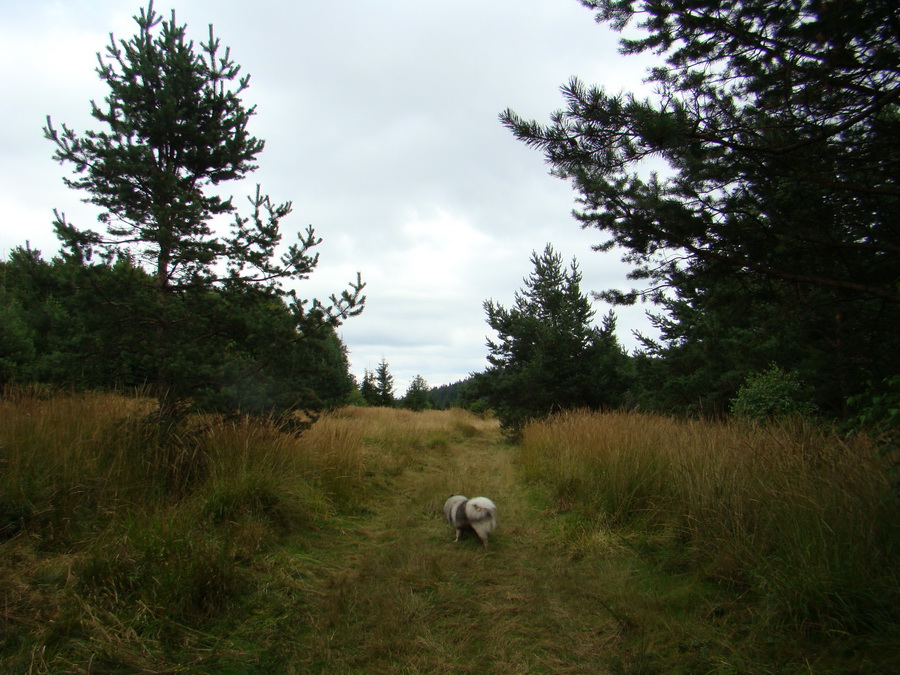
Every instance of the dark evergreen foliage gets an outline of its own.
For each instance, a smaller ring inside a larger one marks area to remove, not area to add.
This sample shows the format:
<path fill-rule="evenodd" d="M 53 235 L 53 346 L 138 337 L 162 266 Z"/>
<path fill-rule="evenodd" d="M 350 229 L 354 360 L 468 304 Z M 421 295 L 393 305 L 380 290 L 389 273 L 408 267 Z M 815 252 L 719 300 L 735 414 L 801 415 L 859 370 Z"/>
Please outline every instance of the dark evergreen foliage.
<path fill-rule="evenodd" d="M 94 264 L 60 256 L 47 263 L 36 250 L 18 248 L 0 266 L 0 313 L 7 319 L 0 327 L 0 384 L 40 383 L 75 389 L 139 389 L 152 382 L 154 374 L 152 318 L 142 313 L 153 307 L 152 277 L 128 258 Z M 299 408 L 313 410 L 344 404 L 353 386 L 345 348 L 330 325 L 302 334 L 297 331 L 293 314 L 280 296 L 255 286 L 232 286 L 185 294 L 183 311 L 190 314 L 194 329 L 207 331 L 201 346 L 185 345 L 178 356 L 185 363 L 184 384 L 191 384 L 193 409 L 262 413 Z"/>
<path fill-rule="evenodd" d="M 487 340 L 489 368 L 475 383 L 473 393 L 478 397 L 484 397 L 497 413 L 503 427 L 514 436 L 528 419 L 546 416 L 554 411 L 582 407 L 597 408 L 620 404 L 627 387 L 627 358 L 615 337 L 615 318 L 610 312 L 599 329 L 591 324 L 594 314 L 588 298 L 580 289 L 581 274 L 575 261 L 565 270 L 561 256 L 548 244 L 542 254 L 533 253 L 534 272 L 525 280 L 525 287 L 515 295 L 514 305 L 510 310 L 489 300 L 484 303 L 488 324 L 497 334 L 497 340 Z"/>
<path fill-rule="evenodd" d="M 368 406 L 378 406 L 380 402 L 378 391 L 378 386 L 375 378 L 375 374 L 367 368 L 365 368 L 363 380 L 360 384 L 360 392 L 363 399 Z"/>
<path fill-rule="evenodd" d="M 629 293 L 605 291 L 606 299 L 631 303 L 641 296 L 663 302 L 670 315 L 662 320 L 664 342 L 650 353 L 663 359 L 642 362 L 673 396 L 658 397 L 666 408 L 709 398 L 701 382 L 711 385 L 713 407 L 721 408 L 751 373 L 764 369 L 772 360 L 817 386 L 817 403 L 836 413 L 843 413 L 843 401 L 886 373 L 900 372 L 900 251 L 898 162 L 900 154 L 900 32 L 895 3 L 884 0 L 831 2 L 804 0 L 789 3 L 664 0 L 582 0 L 617 30 L 636 23 L 644 33 L 621 41 L 625 54 L 652 51 L 666 58 L 650 75 L 657 93 L 646 101 L 629 94 L 611 94 L 573 79 L 563 89 L 566 105 L 544 126 L 506 111 L 501 120 L 523 141 L 542 150 L 556 175 L 572 181 L 580 196 L 579 221 L 606 234 L 599 249 L 622 248 L 640 287 Z M 644 159 L 662 160 L 667 167 L 658 175 L 644 171 Z"/>
<path fill-rule="evenodd" d="M 457 404 L 463 384 L 472 378 L 468 378 L 464 380 L 431 388 L 429 392 L 433 407 L 437 409 L 447 409 Z"/>
<path fill-rule="evenodd" d="M 840 414 L 843 406 L 843 393 L 859 374 L 859 364 L 852 359 L 836 357 L 842 345 L 832 343 L 830 327 L 832 318 L 788 301 L 792 293 L 773 280 L 758 279 L 754 285 L 751 279 L 724 275 L 717 283 L 698 288 L 685 283 L 660 303 L 667 311 L 653 317 L 662 339 L 642 341 L 647 356 L 636 359 L 636 372 L 641 383 L 638 396 L 643 406 L 655 409 L 718 416 L 728 412 L 730 401 L 749 377 L 775 363 L 796 372 L 813 390 L 812 401 L 819 410 Z"/>
<path fill-rule="evenodd" d="M 375 395 L 376 405 L 384 407 L 393 407 L 396 402 L 394 390 L 394 379 L 389 370 L 389 365 L 384 357 L 376 368 L 375 375 Z"/>
<path fill-rule="evenodd" d="M 114 262 L 88 265 L 73 259 L 56 258 L 50 263 L 43 260 L 40 252 L 29 248 L 17 248 L 11 252 L 8 261 L 0 262 L 0 305 L 11 320 L 9 325 L 27 340 L 27 347 L 6 353 L 7 368 L 3 380 L 21 384 L 33 382 L 70 385 L 77 387 L 132 387 L 147 384 L 153 371 L 150 355 L 153 345 L 147 334 L 145 316 L 132 310 L 131 301 L 147 293 L 147 274 L 125 257 Z M 147 306 L 146 302 L 134 302 L 135 307 Z"/>
<path fill-rule="evenodd" d="M 479 415 L 491 414 L 490 379 L 486 373 L 473 373 L 469 378 L 459 383 L 458 390 L 458 394 L 455 405 Z"/>
<path fill-rule="evenodd" d="M 421 375 L 417 375 L 410 384 L 405 394 L 399 403 L 401 407 L 416 411 L 421 411 L 433 408 L 433 403 L 430 394 L 428 385 L 426 381 Z"/>
<path fill-rule="evenodd" d="M 248 215 L 240 215 L 230 197 L 221 197 L 221 185 L 247 177 L 265 143 L 250 134 L 248 126 L 255 109 L 244 105 L 241 96 L 250 83 L 209 28 L 209 38 L 196 49 L 176 20 L 163 21 L 151 4 L 135 18 L 139 32 L 128 41 L 111 39 L 104 56 L 99 55 L 98 75 L 110 88 L 102 106 L 92 102 L 92 115 L 104 130 L 79 134 L 64 125 L 58 130 L 48 116 L 45 134 L 56 146 L 55 159 L 73 168 L 76 177 L 64 179 L 68 186 L 89 193 L 87 200 L 101 208 L 105 233 L 77 229 L 58 213 L 55 226 L 67 257 L 76 261 L 89 261 L 96 252 L 109 262 L 121 255 L 149 269 L 151 283 L 137 295 L 127 297 L 134 319 L 144 321 L 151 345 L 145 352 L 154 371 L 147 376 L 155 388 L 162 418 L 176 417 L 182 400 L 196 397 L 205 387 L 208 365 L 221 341 L 229 341 L 229 305 L 257 292 L 287 302 L 294 325 L 285 337 L 294 342 L 296 331 L 309 334 L 325 323 L 333 326 L 361 311 L 364 301 L 360 279 L 328 303 L 299 301 L 293 289 L 283 290 L 281 280 L 304 280 L 317 267 L 319 239 L 310 227 L 278 257 L 281 220 L 293 210 L 290 202 L 276 204 L 257 187 Z M 216 218 L 233 217 L 230 236 L 217 235 Z"/>

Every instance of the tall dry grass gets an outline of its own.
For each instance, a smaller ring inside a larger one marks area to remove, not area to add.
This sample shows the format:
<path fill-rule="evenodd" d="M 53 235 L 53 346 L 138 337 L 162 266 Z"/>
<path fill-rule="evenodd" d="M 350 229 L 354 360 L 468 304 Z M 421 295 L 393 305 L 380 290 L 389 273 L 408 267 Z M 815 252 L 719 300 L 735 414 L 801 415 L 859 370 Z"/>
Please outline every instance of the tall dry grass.
<path fill-rule="evenodd" d="M 24 526 L 46 525 L 45 535 L 63 535 L 76 531 L 78 522 L 90 513 L 96 515 L 116 509 L 121 503 L 144 500 L 146 492 L 145 475 L 149 458 L 141 453 L 137 420 L 150 410 L 148 401 L 112 395 L 57 396 L 48 399 L 21 394 L 13 394 L 0 399 L 0 531 L 8 535 Z"/>
<path fill-rule="evenodd" d="M 111 394 L 88 394 L 47 398 L 13 393 L 0 399 L 0 536 L 8 536 L 27 526 L 31 531 L 42 527 L 42 536 L 77 537 L 79 531 L 125 509 L 146 510 L 179 502 L 208 502 L 201 510 L 221 519 L 238 510 L 237 502 L 256 503 L 263 512 L 274 499 L 297 502 L 308 501 L 314 515 L 330 500 L 345 504 L 366 499 L 365 488 L 373 479 L 394 475 L 408 466 L 423 448 L 445 448 L 453 438 L 477 436 L 482 421 L 462 411 L 414 413 L 406 410 L 345 408 L 323 416 L 302 436 L 283 432 L 276 424 L 250 418 L 224 420 L 211 416 L 195 416 L 162 443 L 151 415 L 154 406 L 152 400 Z"/>
<path fill-rule="evenodd" d="M 365 505 L 389 477 L 407 468 L 424 448 L 441 448 L 453 437 L 475 433 L 475 419 L 379 409 L 357 410 L 350 408 L 322 416 L 300 436 L 266 420 L 193 416 L 174 432 L 161 436 L 153 418 L 153 400 L 109 394 L 43 396 L 12 392 L 0 399 L 0 628 L 0 662 L 17 672 L 76 671 L 89 662 L 98 670 L 153 671 L 162 652 L 177 666 L 177 654 L 213 654 L 209 636 L 200 628 L 224 616 L 277 574 L 266 570 L 269 551 L 289 535 L 317 534 Z"/>
<path fill-rule="evenodd" d="M 497 428 L 496 422 L 483 420 L 464 410 L 432 411 L 413 412 L 405 409 L 348 407 L 337 411 L 317 422 L 316 426 L 321 426 L 319 432 L 333 428 L 344 434 L 354 434 L 359 441 L 360 451 L 353 457 L 369 480 L 382 481 L 398 474 L 415 462 L 425 450 L 445 450 L 455 441 L 475 438 L 481 436 L 488 438 Z M 310 436 L 309 441 L 314 442 L 315 436 Z M 314 426 L 311 432 L 318 432 Z"/>
<path fill-rule="evenodd" d="M 801 420 L 768 425 L 682 420 L 642 414 L 612 413 L 607 414 L 569 413 L 526 427 L 522 439 L 521 467 L 528 480 L 548 483 L 561 505 L 623 532 L 644 533 L 644 546 L 663 564 L 694 570 L 729 586 L 757 595 L 769 620 L 816 629 L 857 629 L 898 621 L 900 540 L 898 500 L 892 493 L 885 460 L 878 457 L 865 437 L 847 440 Z"/>
<path fill-rule="evenodd" d="M 22 527 L 46 537 L 74 536 L 128 510 L 146 510 L 212 495 L 219 489 L 242 482 L 250 483 L 262 476 L 288 481 L 313 474 L 315 459 L 298 450 L 297 438 L 279 433 L 273 425 L 246 420 L 227 422 L 197 416 L 162 443 L 151 415 L 155 404 L 147 399 L 109 394 L 87 394 L 44 398 L 16 395 L 0 398 L 0 501 L 1 527 L 7 536 Z"/>

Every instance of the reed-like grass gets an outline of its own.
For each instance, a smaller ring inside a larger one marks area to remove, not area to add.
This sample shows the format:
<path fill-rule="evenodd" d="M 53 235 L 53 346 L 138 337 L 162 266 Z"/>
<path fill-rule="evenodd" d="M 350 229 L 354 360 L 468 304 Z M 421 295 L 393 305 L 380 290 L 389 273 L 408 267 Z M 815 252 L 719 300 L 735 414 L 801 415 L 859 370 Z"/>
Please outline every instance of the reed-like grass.
<path fill-rule="evenodd" d="M 896 622 L 900 587 L 896 571 L 900 558 L 897 499 L 892 493 L 884 459 L 878 458 L 865 438 L 846 440 L 800 420 L 769 425 L 681 420 L 642 414 L 612 413 L 607 414 L 571 413 L 528 426 L 523 433 L 521 467 L 527 479 L 549 484 L 562 508 L 575 510 L 643 543 L 661 564 L 696 571 L 730 587 L 755 595 L 768 620 L 813 630 L 853 630 Z"/>
<path fill-rule="evenodd" d="M 884 624 L 896 605 L 894 507 L 882 500 L 878 465 L 863 445 L 846 445 L 810 427 L 745 428 L 624 415 L 572 415 L 530 428 L 524 449 L 502 444 L 496 424 L 465 413 L 346 408 L 324 415 L 300 436 L 267 421 L 196 416 L 161 442 L 151 416 L 152 401 L 103 394 L 55 398 L 10 397 L 0 402 L 0 500 L 6 508 L 0 540 L 0 672 L 894 672 L 896 632 L 852 633 Z M 440 509 L 449 492 L 493 497 L 500 508 L 499 526 L 488 551 L 468 537 L 456 545 Z M 842 629 L 826 645 L 771 627 Z M 521 483 L 520 472 L 550 488 Z"/>
<path fill-rule="evenodd" d="M 8 536 L 26 525 L 31 529 L 42 525 L 44 537 L 77 535 L 80 523 L 116 509 L 121 503 L 144 500 L 148 491 L 145 479 L 150 457 L 142 453 L 139 429 L 141 417 L 149 411 L 149 401 L 113 395 L 97 394 L 43 398 L 17 394 L 0 398 L 0 529 Z"/>
<path fill-rule="evenodd" d="M 88 394 L 44 399 L 15 395 L 0 400 L 0 464 L 4 470 L 0 474 L 0 527 L 7 538 L 22 528 L 47 540 L 79 538 L 83 532 L 105 526 L 106 521 L 129 511 L 148 512 L 177 503 L 211 501 L 202 511 L 210 513 L 223 509 L 222 501 L 243 491 L 248 502 L 289 498 L 299 484 L 314 482 L 329 469 L 327 459 L 303 446 L 295 435 L 281 433 L 274 424 L 255 420 L 225 421 L 210 417 L 194 417 L 162 442 L 152 415 L 153 401 L 110 394 Z"/>
<path fill-rule="evenodd" d="M 1 662 L 13 668 L 66 671 L 68 660 L 86 652 L 99 669 L 125 663 L 136 670 L 153 664 L 139 657 L 166 642 L 172 624 L 200 625 L 234 605 L 253 585 L 261 555 L 289 534 L 317 527 L 332 514 L 341 497 L 336 487 L 349 475 L 358 475 L 359 439 L 347 434 L 314 432 L 302 437 L 280 431 L 275 424 L 252 419 L 226 420 L 198 415 L 161 441 L 150 400 L 105 393 L 46 397 L 15 393 L 0 399 L 0 631 L 4 636 Z M 187 631 L 184 647 L 196 647 L 201 634 Z"/>

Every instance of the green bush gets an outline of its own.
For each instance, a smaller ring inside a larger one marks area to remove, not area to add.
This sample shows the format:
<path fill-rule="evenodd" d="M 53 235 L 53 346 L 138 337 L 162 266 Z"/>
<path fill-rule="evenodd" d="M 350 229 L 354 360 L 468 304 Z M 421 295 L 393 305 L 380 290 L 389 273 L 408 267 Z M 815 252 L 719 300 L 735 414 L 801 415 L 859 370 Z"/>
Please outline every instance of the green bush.
<path fill-rule="evenodd" d="M 794 415 L 810 416 L 815 412 L 815 408 L 806 395 L 803 384 L 795 373 L 786 372 L 773 363 L 769 369 L 749 376 L 735 398 L 731 400 L 731 410 L 734 415 L 745 418 L 758 420 L 778 418 Z"/>
<path fill-rule="evenodd" d="M 864 393 L 851 397 L 847 402 L 855 413 L 849 422 L 850 434 L 867 433 L 874 439 L 882 456 L 889 458 L 893 474 L 894 491 L 900 494 L 900 375 L 885 379 L 879 384 L 874 385 L 870 383 L 868 388 Z"/>

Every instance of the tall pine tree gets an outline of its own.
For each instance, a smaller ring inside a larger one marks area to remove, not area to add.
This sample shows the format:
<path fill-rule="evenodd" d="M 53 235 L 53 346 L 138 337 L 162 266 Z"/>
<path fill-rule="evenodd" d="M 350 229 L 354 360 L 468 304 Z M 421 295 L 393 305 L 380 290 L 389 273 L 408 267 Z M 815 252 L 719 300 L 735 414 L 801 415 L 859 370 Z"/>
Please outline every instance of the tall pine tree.
<path fill-rule="evenodd" d="M 389 366 L 384 356 L 375 371 L 376 389 L 378 405 L 385 407 L 393 407 L 396 401 L 394 390 L 394 378 L 389 370 Z"/>
<path fill-rule="evenodd" d="M 281 279 L 304 280 L 317 267 L 319 239 L 310 227 L 280 257 L 276 252 L 281 242 L 280 222 L 292 211 L 291 202 L 275 203 L 257 187 L 247 215 L 239 214 L 230 197 L 220 196 L 221 185 L 242 179 L 257 168 L 254 162 L 265 145 L 247 129 L 256 108 L 246 106 L 240 97 L 250 84 L 209 27 L 209 37 L 197 49 L 173 14 L 164 22 L 150 4 L 135 17 L 138 33 L 128 40 L 111 40 L 96 72 L 110 89 L 102 104 L 92 103 L 91 114 L 104 129 L 80 134 L 64 125 L 58 130 L 48 116 L 45 136 L 56 145 L 55 159 L 74 168 L 75 178 L 65 178 L 66 185 L 89 194 L 87 201 L 99 207 L 106 233 L 77 229 L 59 212 L 54 226 L 68 256 L 85 260 L 96 251 L 108 258 L 123 250 L 131 251 L 152 273 L 154 294 L 149 306 L 134 307 L 134 320 L 144 322 L 153 334 L 154 381 L 162 420 L 177 419 L 181 401 L 192 395 L 202 383 L 197 364 L 203 364 L 209 335 L 220 335 L 224 327 L 208 307 L 209 289 L 258 285 L 288 300 L 298 333 L 308 332 L 324 322 L 334 325 L 362 310 L 364 300 L 360 278 L 327 305 L 315 300 L 309 305 L 281 287 Z M 217 235 L 216 218 L 232 217 L 230 236 Z"/>
<path fill-rule="evenodd" d="M 649 73 L 657 93 L 646 100 L 631 94 L 611 94 L 573 78 L 563 89 L 565 106 L 545 125 L 523 119 L 508 109 L 500 118 L 520 140 L 543 151 L 555 174 L 571 181 L 580 194 L 579 221 L 604 233 L 599 249 L 622 248 L 640 287 L 630 293 L 608 292 L 606 298 L 631 303 L 641 294 L 658 299 L 675 296 L 695 306 L 676 318 L 708 317 L 718 299 L 733 293 L 734 306 L 722 308 L 720 325 L 751 304 L 760 319 L 758 330 L 747 333 L 747 340 L 781 342 L 775 349 L 783 354 L 805 351 L 830 370 L 819 381 L 840 384 L 819 395 L 834 407 L 868 381 L 900 370 L 900 230 L 895 225 L 900 215 L 900 44 L 896 3 L 883 0 L 769 2 L 762 0 L 723 3 L 716 0 L 581 0 L 615 29 L 640 28 L 621 42 L 623 53 L 655 52 L 666 59 Z M 810 330 L 783 335 L 762 332 L 785 312 L 799 317 Z M 665 170 L 651 175 L 642 164 L 649 157 L 665 163 Z"/>

